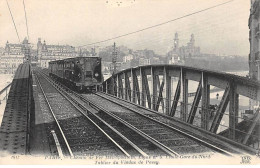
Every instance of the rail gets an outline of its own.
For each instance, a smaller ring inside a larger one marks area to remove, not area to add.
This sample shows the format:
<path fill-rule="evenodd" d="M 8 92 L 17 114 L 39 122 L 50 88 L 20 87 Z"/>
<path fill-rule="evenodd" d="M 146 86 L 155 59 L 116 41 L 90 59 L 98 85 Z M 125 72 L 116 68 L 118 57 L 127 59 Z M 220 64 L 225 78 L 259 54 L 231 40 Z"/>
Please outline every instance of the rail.
<path fill-rule="evenodd" d="M 42 92 L 47 104 L 48 104 L 48 108 L 49 108 L 52 115 L 55 121 L 55 122 L 57 125 L 62 136 L 64 141 L 65 141 L 66 147 L 69 152 L 69 154 L 72 158 L 74 156 L 71 149 L 66 137 L 65 136 L 65 135 L 62 128 L 61 127 L 59 122 L 55 115 L 48 99 L 44 91 L 38 78 L 37 75 L 35 76 L 38 84 Z"/>
<path fill-rule="evenodd" d="M 102 111 L 103 112 L 104 112 L 110 116 L 118 121 L 119 121 L 138 134 L 156 146 L 163 151 L 168 155 L 173 157 L 175 156 L 179 156 L 179 154 L 174 151 L 166 146 L 162 144 L 153 138 L 141 131 L 125 121 L 114 115 L 107 110 L 103 108 L 97 104 L 92 101 L 87 99 L 81 95 L 73 91 L 66 87 L 67 86 L 62 85 L 63 88 L 71 93 L 78 98 L 86 103 L 87 103 L 94 108 Z M 143 152 L 139 147 L 135 146 L 134 147 L 135 149 L 144 156 L 149 156 Z M 96 116 L 92 111 L 85 108 L 85 111 L 87 111 L 93 115 Z M 77 103 L 79 105 L 80 103 L 78 102 L 74 102 Z M 81 105 L 80 105 L 81 107 L 83 106 Z M 131 145 L 133 145 L 132 143 Z"/>
<path fill-rule="evenodd" d="M 231 74 L 183 66 L 173 65 L 148 65 L 127 69 L 115 74 L 102 83 L 102 91 L 106 93 L 155 111 L 159 112 L 168 116 L 179 120 L 191 125 L 202 129 L 210 133 L 217 134 L 239 143 L 244 144 L 256 150 L 260 150 L 260 137 L 258 131 L 260 126 L 259 121 L 255 121 L 255 118 L 259 118 L 260 113 L 256 110 L 252 110 L 253 106 L 258 106 L 260 99 L 260 83 L 251 79 Z M 190 81 L 198 83 L 196 92 L 188 93 Z M 243 98 L 243 102 L 248 102 L 249 105 L 241 105 L 239 98 Z M 252 114 L 245 114 L 245 110 L 250 110 L 251 107 Z M 212 97 L 215 90 L 218 92 L 213 99 Z"/>
<path fill-rule="evenodd" d="M 65 87 L 66 91 L 56 84 L 53 83 L 48 77 L 43 74 L 42 74 L 48 82 L 50 82 L 57 90 L 59 92 L 77 109 L 78 109 L 79 112 L 90 121 L 110 140 L 128 157 L 132 156 L 117 142 L 108 134 L 94 121 L 84 112 L 90 113 L 107 126 L 114 132 L 119 136 L 125 141 L 131 145 L 136 151 L 142 155 L 142 156 L 147 157 L 148 155 L 139 148 L 124 136 L 111 126 L 99 117 L 88 108 L 78 102 L 71 96 L 70 95 L 68 92 L 73 93 L 71 92 L 74 92 L 67 88 L 66 89 Z"/>

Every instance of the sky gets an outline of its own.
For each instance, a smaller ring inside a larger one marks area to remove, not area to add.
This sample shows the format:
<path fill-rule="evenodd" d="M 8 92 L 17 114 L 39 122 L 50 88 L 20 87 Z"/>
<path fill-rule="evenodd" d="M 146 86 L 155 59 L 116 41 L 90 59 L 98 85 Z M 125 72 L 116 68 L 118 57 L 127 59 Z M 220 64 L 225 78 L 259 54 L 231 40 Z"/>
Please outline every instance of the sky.
<path fill-rule="evenodd" d="M 76 47 L 86 45 L 90 47 L 94 46 L 89 44 L 108 39 L 171 20 L 219 4 L 229 1 L 230 0 L 24 0 L 27 14 L 29 35 L 29 41 L 35 46 L 39 37 L 48 44 L 68 44 Z M 249 52 L 249 43 L 248 38 L 249 34 L 248 21 L 250 9 L 250 0 L 234 0 L 229 3 L 191 16 L 180 19 L 158 27 L 120 38 L 95 45 L 100 47 L 112 45 L 114 41 L 118 45 L 124 45 L 135 50 L 140 49 L 151 49 L 160 54 L 166 54 L 173 46 L 174 32 L 178 32 L 179 36 L 180 46 L 185 45 L 189 42 L 192 32 L 195 37 L 195 45 L 200 47 L 203 53 L 234 55 L 248 56 Z M 7 40 L 11 43 L 19 43 L 15 30 L 7 5 L 6 0 L 0 0 L 0 46 L 4 47 Z M 23 7 L 23 0 L 7 0 L 11 9 L 21 41 L 27 36 L 25 17 Z"/>

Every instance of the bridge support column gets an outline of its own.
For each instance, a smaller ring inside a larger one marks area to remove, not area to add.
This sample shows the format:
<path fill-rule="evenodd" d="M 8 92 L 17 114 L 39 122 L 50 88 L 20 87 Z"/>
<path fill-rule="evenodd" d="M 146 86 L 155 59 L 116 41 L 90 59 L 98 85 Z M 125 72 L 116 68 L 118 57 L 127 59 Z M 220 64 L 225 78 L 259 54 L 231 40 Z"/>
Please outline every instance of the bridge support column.
<path fill-rule="evenodd" d="M 259 106 L 254 116 L 254 118 L 248 130 L 247 129 L 247 133 L 244 139 L 243 140 L 243 144 L 247 144 L 247 143 L 255 128 L 259 122 L 260 120 L 260 109 Z M 255 136 L 259 135 L 259 133 L 255 135 Z M 259 143 L 258 146 L 259 148 Z"/>
<path fill-rule="evenodd" d="M 128 85 L 127 81 L 128 83 L 127 79 L 127 75 L 125 71 L 124 74 L 124 81 L 125 85 L 124 85 L 125 87 L 124 91 L 125 89 L 125 97 L 124 95 L 125 100 L 128 100 Z"/>
<path fill-rule="evenodd" d="M 157 96 L 157 88 L 158 82 L 156 78 L 158 77 L 157 74 L 156 74 L 154 69 L 152 68 L 154 67 L 151 67 L 152 81 L 152 87 L 153 89 L 152 94 L 153 92 L 152 101 L 152 109 L 155 110 L 156 110 L 156 106 Z"/>
<path fill-rule="evenodd" d="M 135 103 L 134 98 L 135 100 L 134 96 L 135 98 L 135 93 L 134 80 L 133 74 L 133 70 L 131 67 L 131 83 L 130 84 L 132 89 L 131 90 L 131 94 L 132 96 L 130 101 Z"/>
<path fill-rule="evenodd" d="M 216 133 L 219 127 L 221 121 L 226 110 L 227 104 L 228 106 L 230 91 L 230 86 L 227 86 L 223 95 L 220 103 L 217 110 L 213 120 L 212 123 L 210 130 L 211 132 Z"/>
<path fill-rule="evenodd" d="M 109 82 L 109 94 L 115 95 L 114 94 L 113 89 L 114 91 L 113 87 L 114 89 L 114 84 L 113 86 L 114 81 L 113 77 L 112 77 Z"/>
<path fill-rule="evenodd" d="M 187 118 L 188 108 L 188 80 L 186 78 L 186 72 L 181 69 L 181 95 L 182 97 L 181 102 L 182 100 L 181 105 L 181 119 L 186 122 Z"/>
<path fill-rule="evenodd" d="M 210 85 L 208 84 L 208 80 L 207 73 L 206 75 L 203 71 L 202 74 L 202 100 L 201 117 L 201 127 L 206 130 L 208 130 L 209 116 L 209 112 L 210 96 Z"/>
<path fill-rule="evenodd" d="M 127 100 L 131 101 L 131 95 L 132 97 L 131 92 L 131 86 L 129 78 L 129 74 L 125 73 L 125 80 L 126 86 L 127 90 L 126 88 L 127 94 L 126 92 L 127 98 Z"/>
<path fill-rule="evenodd" d="M 144 72 L 146 71 L 141 69 L 142 86 L 142 104 L 145 108 L 146 106 L 146 100 L 148 103 L 148 108 L 152 109 L 151 108 L 151 99 L 150 95 L 149 86 L 146 73 Z"/>
<path fill-rule="evenodd" d="M 158 101 L 157 99 L 157 101 L 155 110 L 158 111 L 159 110 L 160 102 L 162 105 L 162 109 L 164 113 L 164 104 L 163 97 L 164 83 L 164 79 L 160 85 L 160 83 L 159 76 L 156 76 L 159 89 Z"/>
<path fill-rule="evenodd" d="M 118 75 L 118 91 L 119 89 L 118 97 L 123 99 L 123 84 L 121 75 Z"/>
<path fill-rule="evenodd" d="M 105 90 L 107 94 L 108 92 L 108 82 L 106 80 L 105 85 Z"/>
<path fill-rule="evenodd" d="M 145 90 L 144 79 L 144 75 L 142 71 L 143 71 L 141 67 L 140 69 L 140 73 L 141 81 L 141 105 L 145 107 L 146 107 L 146 99 Z"/>
<path fill-rule="evenodd" d="M 233 82 L 231 82 L 230 87 L 230 96 L 229 113 L 229 138 L 235 140 L 236 127 L 238 123 L 238 115 L 239 103 L 239 99 L 238 99 L 239 97 L 237 93 L 237 88 L 235 83 Z"/>
<path fill-rule="evenodd" d="M 116 78 L 117 89 L 116 87 L 117 92 L 116 96 L 119 97 L 119 78 L 117 73 Z"/>
<path fill-rule="evenodd" d="M 113 76 L 111 84 L 112 84 L 112 88 L 111 86 L 112 90 L 112 94 L 111 92 L 112 95 L 116 95 L 115 86 L 116 88 L 115 83 L 115 76 Z"/>
<path fill-rule="evenodd" d="M 114 87 L 113 88 L 114 92 L 114 96 L 117 96 L 118 92 L 117 91 L 118 86 L 117 88 L 118 84 L 117 86 L 117 76 L 114 76 Z"/>
<path fill-rule="evenodd" d="M 193 101 L 191 109 L 189 115 L 187 122 L 191 124 L 193 124 L 193 121 L 196 115 L 197 110 L 199 103 L 201 99 L 202 89 L 202 82 L 200 79 L 200 82 L 199 82 L 197 90 Z"/>
<path fill-rule="evenodd" d="M 171 76 L 169 76 L 169 70 L 165 68 L 164 69 L 165 73 L 166 87 L 166 107 L 165 105 L 166 111 L 165 109 L 166 115 L 169 115 L 170 114 L 171 100 L 171 84 L 172 86 L 171 81 Z"/>
<path fill-rule="evenodd" d="M 173 102 L 172 103 L 170 114 L 170 116 L 175 116 L 175 114 L 177 107 L 180 96 L 181 84 L 181 79 L 179 78 L 175 93 Z"/>
<path fill-rule="evenodd" d="M 140 92 L 139 88 L 138 79 L 136 73 L 136 71 L 132 71 L 133 73 L 132 72 L 133 78 L 133 102 L 136 103 L 138 99 L 138 103 L 140 106 Z"/>

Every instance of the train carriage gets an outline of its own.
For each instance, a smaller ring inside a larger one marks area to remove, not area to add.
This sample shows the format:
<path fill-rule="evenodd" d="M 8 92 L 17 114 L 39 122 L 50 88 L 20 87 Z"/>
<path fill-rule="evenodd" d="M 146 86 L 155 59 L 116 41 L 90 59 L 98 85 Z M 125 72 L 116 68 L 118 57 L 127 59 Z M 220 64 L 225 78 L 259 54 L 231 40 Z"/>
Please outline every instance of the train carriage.
<path fill-rule="evenodd" d="M 49 62 L 50 77 L 51 76 L 55 78 L 69 87 L 80 92 L 88 92 L 94 90 L 99 87 L 100 84 L 102 83 L 103 79 L 101 68 L 101 58 L 97 57 L 78 57 L 74 58 L 70 58 L 62 60 L 53 61 Z"/>

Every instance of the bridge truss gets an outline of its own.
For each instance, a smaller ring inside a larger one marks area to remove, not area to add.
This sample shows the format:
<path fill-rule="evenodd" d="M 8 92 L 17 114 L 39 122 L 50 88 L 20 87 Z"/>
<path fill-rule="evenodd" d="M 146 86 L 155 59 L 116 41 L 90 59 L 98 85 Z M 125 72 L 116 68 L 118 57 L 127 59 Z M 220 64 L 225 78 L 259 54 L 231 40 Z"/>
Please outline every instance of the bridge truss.
<path fill-rule="evenodd" d="M 186 123 L 187 124 L 198 129 L 222 136 L 230 140 L 257 150 L 259 150 L 260 143 L 259 132 L 259 117 L 260 119 L 259 109 L 255 110 L 250 116 L 243 115 L 246 108 L 240 105 L 240 97 L 248 98 L 248 100 L 258 102 L 260 99 L 260 83 L 245 77 L 224 73 L 206 70 L 176 65 L 148 65 L 124 70 L 115 74 L 103 82 L 103 92 L 105 92 L 152 110 Z M 219 101 L 212 100 L 212 93 L 215 89 L 223 93 Z M 188 93 L 190 81 L 197 82 L 197 88 L 195 93 Z M 218 103 L 214 106 L 210 103 Z M 223 122 L 227 125 L 222 124 Z"/>

